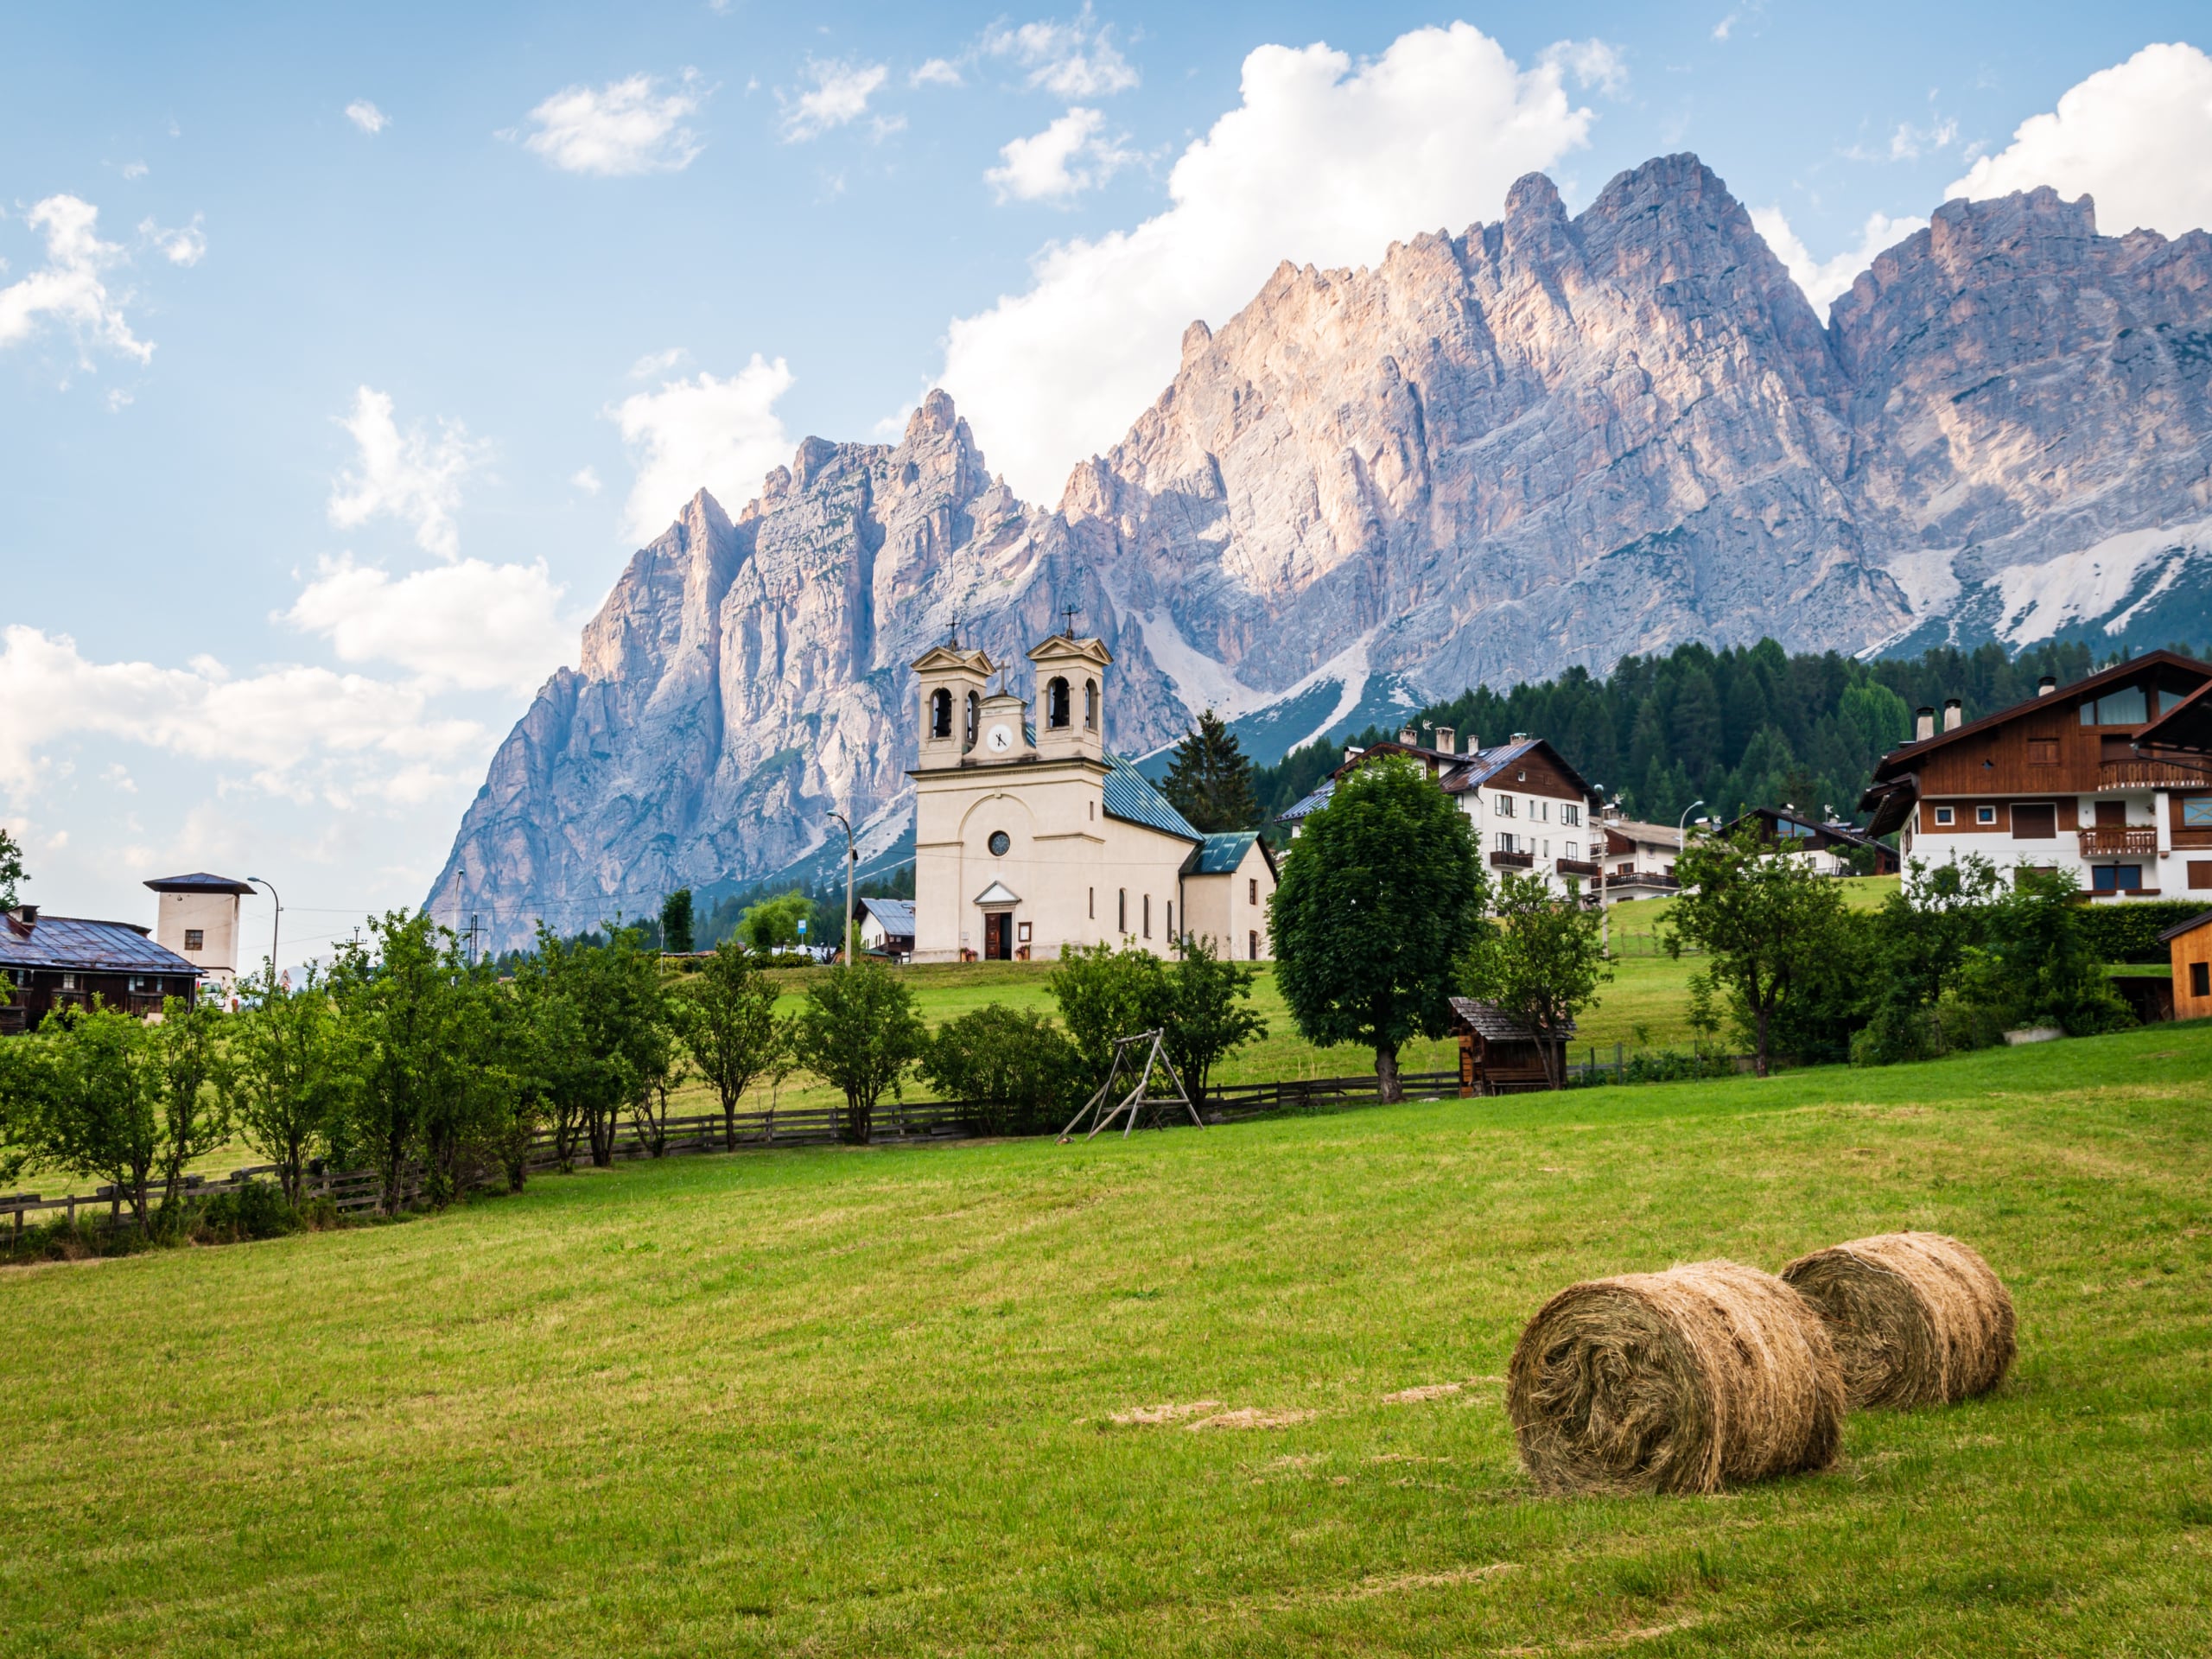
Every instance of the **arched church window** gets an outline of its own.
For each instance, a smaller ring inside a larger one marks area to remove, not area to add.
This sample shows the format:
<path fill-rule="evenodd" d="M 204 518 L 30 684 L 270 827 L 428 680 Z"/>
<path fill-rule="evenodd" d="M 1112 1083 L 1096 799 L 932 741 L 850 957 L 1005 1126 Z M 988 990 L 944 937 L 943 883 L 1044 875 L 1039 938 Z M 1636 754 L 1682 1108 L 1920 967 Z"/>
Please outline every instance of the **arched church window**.
<path fill-rule="evenodd" d="M 1060 729 L 1067 728 L 1071 721 L 1070 690 L 1067 681 L 1062 677 L 1054 677 L 1048 683 L 1046 690 L 1046 722 L 1049 728 Z"/>
<path fill-rule="evenodd" d="M 972 748 L 976 740 L 980 721 L 980 696 L 973 690 L 967 693 L 965 710 L 964 747 Z"/>
<path fill-rule="evenodd" d="M 1084 725 L 1086 729 L 1096 731 L 1098 728 L 1098 707 L 1099 696 L 1097 683 L 1095 679 L 1085 679 L 1085 714 Z"/>
<path fill-rule="evenodd" d="M 936 739 L 947 739 L 952 735 L 952 697 L 949 689 L 938 688 L 931 693 L 930 703 L 930 736 Z"/>

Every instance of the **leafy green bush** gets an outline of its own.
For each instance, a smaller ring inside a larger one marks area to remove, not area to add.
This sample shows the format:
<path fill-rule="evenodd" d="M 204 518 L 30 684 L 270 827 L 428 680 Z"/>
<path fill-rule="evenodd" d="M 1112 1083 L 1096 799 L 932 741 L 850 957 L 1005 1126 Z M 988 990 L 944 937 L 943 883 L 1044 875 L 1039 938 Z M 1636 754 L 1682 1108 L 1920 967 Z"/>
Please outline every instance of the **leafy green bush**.
<path fill-rule="evenodd" d="M 195 1236 L 207 1243 L 232 1243 L 278 1236 L 299 1230 L 300 1218 L 286 1199 L 282 1187 L 273 1182 L 253 1179 L 235 1189 L 216 1192 L 200 1204 L 193 1230 Z"/>
<path fill-rule="evenodd" d="M 2203 914 L 2212 904 L 2163 899 L 2120 901 L 2082 906 L 2079 912 L 2080 931 L 2089 950 L 2106 962 L 2164 964 L 2171 961 L 2170 946 L 2158 939 L 2160 932 Z"/>
<path fill-rule="evenodd" d="M 1733 1064 L 1726 1055 L 1695 1052 L 1685 1053 L 1670 1048 L 1652 1052 L 1641 1052 L 1628 1058 L 1622 1070 L 1622 1079 L 1628 1084 L 1647 1084 L 1713 1078 L 1733 1075 Z"/>
<path fill-rule="evenodd" d="M 947 1022 L 930 1039 L 918 1065 L 925 1080 L 942 1098 L 973 1103 L 978 1127 L 991 1134 L 1014 1134 L 1058 1129 L 1084 1099 L 1083 1064 L 1074 1046 L 1046 1015 L 994 1003 Z"/>

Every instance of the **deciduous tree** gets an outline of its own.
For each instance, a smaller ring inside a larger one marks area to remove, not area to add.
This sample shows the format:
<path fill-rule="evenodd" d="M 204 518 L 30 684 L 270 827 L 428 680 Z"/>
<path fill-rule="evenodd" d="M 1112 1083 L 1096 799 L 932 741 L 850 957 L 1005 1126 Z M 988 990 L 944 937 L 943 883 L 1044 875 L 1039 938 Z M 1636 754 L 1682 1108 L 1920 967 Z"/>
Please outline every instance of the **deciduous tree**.
<path fill-rule="evenodd" d="M 908 986 L 890 969 L 872 961 L 830 966 L 810 983 L 794 1028 L 798 1055 L 803 1066 L 842 1092 L 846 1103 L 846 1138 L 856 1145 L 870 1141 L 874 1110 L 884 1092 L 898 1093 L 904 1073 L 922 1054 L 927 1034 Z"/>
<path fill-rule="evenodd" d="M 1596 1000 L 1599 984 L 1613 977 L 1604 959 L 1599 912 L 1583 905 L 1578 884 L 1570 877 L 1564 899 L 1541 877 L 1508 870 L 1502 878 L 1492 918 L 1477 930 L 1460 972 L 1466 995 L 1494 1002 L 1507 1017 L 1538 1036 L 1548 1081 L 1554 1090 L 1563 1087 L 1563 1045 L 1579 1014 Z"/>
<path fill-rule="evenodd" d="M 1186 937 L 1181 946 L 1181 957 L 1165 974 L 1163 1047 L 1196 1104 L 1203 1099 L 1214 1065 L 1243 1044 L 1268 1034 L 1267 1020 L 1248 1006 L 1258 970 L 1219 957 L 1203 937 Z"/>
<path fill-rule="evenodd" d="M 286 1202 L 296 1209 L 302 1203 L 304 1171 L 310 1156 L 341 1135 L 354 1104 L 365 1055 L 356 1028 L 341 1017 L 322 976 L 311 967 L 302 987 L 292 990 L 281 979 L 258 978 L 242 982 L 243 1007 L 231 1018 L 218 1080 L 229 1115 L 252 1150 L 276 1165 Z"/>
<path fill-rule="evenodd" d="M 1400 1100 L 1398 1051 L 1416 1034 L 1441 1038 L 1450 1031 L 1449 995 L 1457 965 L 1488 897 L 1473 830 L 1463 814 L 1417 765 L 1396 756 L 1378 756 L 1340 779 L 1328 803 L 1310 816 L 1287 852 L 1270 914 L 1278 982 L 1301 1034 L 1318 1045 L 1357 1042 L 1374 1050 L 1380 1098 Z"/>
<path fill-rule="evenodd" d="M 715 1089 L 725 1116 L 725 1148 L 734 1148 L 735 1109 L 747 1090 L 768 1072 L 788 1034 L 772 1014 L 779 990 L 735 938 L 721 940 L 699 972 L 683 981 L 671 998 L 671 1011 L 677 1032 L 702 1076 Z"/>

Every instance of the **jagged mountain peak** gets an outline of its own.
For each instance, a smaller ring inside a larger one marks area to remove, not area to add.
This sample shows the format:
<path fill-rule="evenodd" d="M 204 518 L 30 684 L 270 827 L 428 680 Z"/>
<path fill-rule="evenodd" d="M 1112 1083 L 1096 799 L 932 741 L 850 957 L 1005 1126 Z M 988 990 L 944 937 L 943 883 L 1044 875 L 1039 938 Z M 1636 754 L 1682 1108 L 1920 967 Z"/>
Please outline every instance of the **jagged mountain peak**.
<path fill-rule="evenodd" d="M 888 856 L 900 836 L 913 736 L 906 662 L 949 628 L 1011 662 L 1072 607 L 1111 649 L 1108 741 L 1133 754 L 1172 740 L 1199 706 L 1272 720 L 1283 743 L 1389 702 L 1611 663 L 1688 639 L 1859 652 L 1942 636 L 2024 639 L 2068 627 L 2203 624 L 2212 556 L 2212 237 L 2098 236 L 2093 204 L 2044 191 L 1943 208 L 1874 262 L 1822 324 L 1719 175 L 1685 153 L 1623 171 L 1573 216 L 1545 175 L 1516 181 L 1497 222 L 1408 235 L 1367 267 L 1280 264 L 1235 316 L 1186 327 L 1176 374 L 1116 447 L 1073 467 L 1055 512 L 1027 505 L 989 474 L 974 433 L 941 389 L 921 399 L 894 446 L 806 439 L 732 522 L 703 491 L 629 564 L 587 632 L 578 670 L 556 675 L 499 753 L 432 898 L 441 912 L 483 908 L 513 940 L 533 908 L 578 926 L 617 905 L 640 914 L 676 885 L 721 891 L 821 857 L 826 809 L 851 812 L 871 855 Z"/>

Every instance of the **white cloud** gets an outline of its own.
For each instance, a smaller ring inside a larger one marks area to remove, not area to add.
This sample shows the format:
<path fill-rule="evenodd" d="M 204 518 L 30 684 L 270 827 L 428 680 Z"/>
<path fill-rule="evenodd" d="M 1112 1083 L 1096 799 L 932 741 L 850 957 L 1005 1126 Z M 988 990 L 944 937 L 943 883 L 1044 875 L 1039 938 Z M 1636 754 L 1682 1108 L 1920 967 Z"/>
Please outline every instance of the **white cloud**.
<path fill-rule="evenodd" d="M 908 86 L 917 88 L 930 86 L 957 87 L 964 84 L 958 67 L 952 60 L 943 58 L 932 58 L 925 61 L 909 73 Z"/>
<path fill-rule="evenodd" d="M 1909 216 L 1895 218 L 1876 212 L 1867 216 L 1858 246 L 1822 262 L 1816 260 L 1777 207 L 1752 211 L 1752 223 L 1816 309 L 1823 314 L 1830 304 L 1849 289 L 1858 275 L 1869 268 L 1875 256 L 1929 224 L 1926 219 Z"/>
<path fill-rule="evenodd" d="M 786 107 L 784 118 L 785 143 L 801 142 L 849 123 L 866 113 L 869 100 L 887 78 L 888 69 L 882 64 L 856 64 L 837 60 L 808 60 L 802 73 L 815 84 Z"/>
<path fill-rule="evenodd" d="M 587 465 L 581 467 L 569 478 L 569 481 L 572 486 L 590 496 L 597 496 L 603 488 L 602 481 L 593 467 Z"/>
<path fill-rule="evenodd" d="M 1711 39 L 1717 42 L 1725 42 L 1730 38 L 1735 25 L 1738 20 L 1739 14 L 1732 12 L 1726 16 L 1712 31 Z"/>
<path fill-rule="evenodd" d="M 1093 98 L 1124 91 L 1139 85 L 1139 76 L 1113 42 L 1111 28 L 1096 25 L 1088 3 L 1071 23 L 1040 20 L 1016 27 L 997 26 L 986 32 L 982 45 L 985 54 L 1015 60 L 1027 69 L 1027 85 L 1066 99 Z"/>
<path fill-rule="evenodd" d="M 1104 117 L 1099 110 L 1075 106 L 1039 134 L 1014 139 L 1001 148 L 1001 165 L 986 171 L 985 178 L 993 187 L 999 200 L 1063 200 L 1101 183 L 1136 156 L 1103 136 Z"/>
<path fill-rule="evenodd" d="M 429 715 L 422 687 L 302 665 L 283 666 L 243 678 L 210 671 L 210 664 L 177 670 L 144 662 L 98 663 L 83 658 L 72 638 L 12 624 L 0 630 L 0 703 L 10 717 L 0 724 L 0 786 L 19 793 L 36 788 L 48 767 L 41 752 L 71 737 L 89 736 L 128 741 L 221 767 L 237 767 L 264 790 L 300 799 L 390 771 L 393 763 L 450 761 L 481 753 L 487 735 L 477 722 Z"/>
<path fill-rule="evenodd" d="M 689 355 L 685 347 L 672 347 L 661 352 L 642 355 L 634 361 L 628 372 L 630 378 L 641 380 L 668 372 Z"/>
<path fill-rule="evenodd" d="M 563 588 L 551 582 L 545 565 L 493 564 L 473 559 L 398 576 L 341 558 L 324 561 L 290 610 L 275 620 L 327 639 L 341 663 L 391 662 L 412 674 L 419 689 L 530 691 L 563 661 L 576 635 L 558 614 Z"/>
<path fill-rule="evenodd" d="M 135 400 L 134 394 L 126 389 L 118 387 L 111 389 L 106 394 L 105 404 L 111 413 L 130 406 Z"/>
<path fill-rule="evenodd" d="M 1849 159 L 1864 162 L 1912 162 L 1949 148 L 1956 141 L 1958 130 L 1955 119 L 1937 115 L 1925 126 L 1907 122 L 1897 124 L 1885 144 L 1876 148 L 1854 144 L 1842 153 Z"/>
<path fill-rule="evenodd" d="M 1033 259 L 1031 288 L 950 326 L 944 382 L 969 417 L 988 458 L 1027 499 L 1053 501 L 1072 464 L 1117 441 L 1175 373 L 1183 329 L 1197 316 L 1217 322 L 1248 302 L 1281 259 L 1332 265 L 1376 262 L 1391 242 L 1429 228 L 1457 230 L 1497 209 L 1511 181 L 1586 143 L 1592 115 L 1570 105 L 1557 63 L 1520 70 L 1496 42 L 1465 22 L 1401 35 L 1379 58 L 1362 64 L 1328 47 L 1261 46 L 1243 64 L 1243 102 L 1185 150 L 1169 178 L 1170 208 L 1129 231 L 1050 245 Z"/>
<path fill-rule="evenodd" d="M 102 273 L 127 258 L 121 246 L 99 240 L 97 232 L 98 208 L 77 197 L 59 194 L 39 201 L 24 215 L 25 222 L 46 239 L 47 264 L 0 291 L 0 347 L 29 340 L 48 319 L 69 328 L 79 341 L 80 358 L 93 341 L 143 363 L 149 360 L 155 346 L 135 338 L 122 308 L 124 297 L 110 294 Z"/>
<path fill-rule="evenodd" d="M 203 215 L 195 213 L 189 226 L 164 231 L 150 216 L 142 221 L 137 227 L 139 235 L 153 244 L 156 248 L 173 264 L 188 267 L 196 264 L 206 253 L 207 244 L 202 226 Z"/>
<path fill-rule="evenodd" d="M 357 466 L 337 480 L 327 511 L 334 525 L 354 528 L 381 514 L 410 524 L 419 546 L 450 562 L 459 556 L 458 534 L 452 516 L 460 505 L 461 480 L 482 461 L 486 446 L 470 438 L 460 423 L 443 422 L 435 440 L 418 425 L 403 433 L 397 426 L 391 396 L 364 385 L 357 389 L 353 412 L 339 422 L 356 442 Z"/>
<path fill-rule="evenodd" d="M 597 88 L 573 85 L 550 97 L 529 113 L 539 129 L 524 138 L 525 146 L 564 171 L 613 177 L 683 169 L 702 151 L 702 142 L 683 122 L 697 113 L 702 100 L 696 71 L 685 70 L 679 89 L 661 93 L 656 79 L 641 73 Z"/>
<path fill-rule="evenodd" d="M 364 99 L 353 101 L 345 107 L 344 112 L 347 118 L 362 131 L 372 136 L 380 133 L 390 123 L 390 118 L 372 101 Z"/>
<path fill-rule="evenodd" d="M 638 475 L 626 505 L 626 533 L 641 544 L 660 535 L 693 493 L 704 486 L 731 512 L 755 494 L 767 473 L 787 459 L 793 447 L 772 407 L 794 380 L 784 359 L 767 362 L 757 353 L 738 374 L 719 380 L 710 373 L 665 384 L 658 391 L 634 393 L 609 412 L 636 455 Z"/>
<path fill-rule="evenodd" d="M 149 165 L 143 161 L 134 161 L 124 164 L 120 170 L 122 177 L 127 181 L 134 181 L 147 175 L 150 170 Z"/>
<path fill-rule="evenodd" d="M 1617 96 L 1626 89 L 1630 77 L 1625 61 L 1618 49 L 1600 39 L 1593 38 L 1581 41 L 1562 40 L 1546 48 L 1539 61 L 1572 76 L 1578 86 L 1586 89 L 1593 87 L 1609 96 Z"/>
<path fill-rule="evenodd" d="M 2019 124 L 2008 148 L 1979 160 L 1965 175 L 1948 187 L 1947 195 L 1981 199 L 2049 185 L 2069 200 L 2086 193 L 2094 197 L 2099 228 L 2110 235 L 2144 226 L 2173 236 L 2212 225 L 2212 58 L 2191 45 L 2178 43 L 2149 45 L 2123 63 L 2092 74 L 2061 96 L 2055 111 L 2036 115 Z"/>

